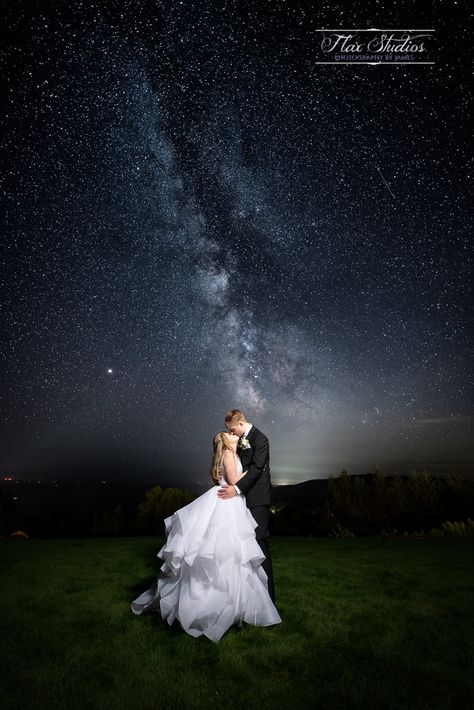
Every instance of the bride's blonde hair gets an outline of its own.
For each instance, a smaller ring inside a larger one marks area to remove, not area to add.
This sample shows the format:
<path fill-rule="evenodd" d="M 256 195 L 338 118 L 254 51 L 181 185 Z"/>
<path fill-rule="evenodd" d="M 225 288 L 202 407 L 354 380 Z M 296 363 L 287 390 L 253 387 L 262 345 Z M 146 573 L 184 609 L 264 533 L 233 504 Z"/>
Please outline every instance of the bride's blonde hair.
<path fill-rule="evenodd" d="M 229 432 L 221 431 L 215 435 L 213 441 L 214 453 L 212 462 L 209 471 L 213 485 L 218 485 L 221 474 L 220 465 L 222 457 L 226 449 L 233 450 L 225 443 L 225 436 Z"/>

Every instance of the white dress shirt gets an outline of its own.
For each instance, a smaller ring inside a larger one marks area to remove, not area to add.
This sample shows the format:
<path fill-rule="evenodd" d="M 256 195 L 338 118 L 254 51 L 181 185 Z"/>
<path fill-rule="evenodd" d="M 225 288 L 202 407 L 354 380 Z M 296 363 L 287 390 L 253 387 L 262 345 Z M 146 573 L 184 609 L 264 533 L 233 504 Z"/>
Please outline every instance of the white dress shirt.
<path fill-rule="evenodd" d="M 250 423 L 248 423 L 246 428 L 242 436 L 245 437 L 247 436 L 250 430 L 253 425 Z M 237 494 L 243 495 L 237 485 L 234 485 L 234 489 L 236 490 Z"/>

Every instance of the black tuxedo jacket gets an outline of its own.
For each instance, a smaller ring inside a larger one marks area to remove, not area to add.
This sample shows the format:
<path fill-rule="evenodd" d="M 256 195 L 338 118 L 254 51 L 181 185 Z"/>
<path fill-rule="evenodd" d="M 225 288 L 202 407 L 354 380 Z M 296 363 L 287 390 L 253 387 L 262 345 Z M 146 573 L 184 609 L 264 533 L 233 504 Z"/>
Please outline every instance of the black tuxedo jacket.
<path fill-rule="evenodd" d="M 244 449 L 237 447 L 237 451 L 242 463 L 243 471 L 247 471 L 246 475 L 237 482 L 236 485 L 245 497 L 247 507 L 250 508 L 262 505 L 271 505 L 271 489 L 269 455 L 269 442 L 267 436 L 253 425 L 246 437 L 251 445 L 251 449 Z"/>

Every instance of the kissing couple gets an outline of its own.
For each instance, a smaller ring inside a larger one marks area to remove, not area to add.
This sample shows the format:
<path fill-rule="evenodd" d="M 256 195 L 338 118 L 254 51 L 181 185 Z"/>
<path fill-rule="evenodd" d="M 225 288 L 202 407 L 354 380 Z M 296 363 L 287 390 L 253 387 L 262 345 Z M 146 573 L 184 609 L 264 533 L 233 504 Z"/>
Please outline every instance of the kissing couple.
<path fill-rule="evenodd" d="M 195 637 L 202 635 L 217 643 L 231 626 L 246 623 L 258 626 L 269 626 L 282 621 L 276 608 L 272 564 L 268 545 L 271 493 L 268 438 L 249 421 L 240 409 L 230 409 L 225 416 L 226 431 L 217 432 L 213 440 L 213 457 L 209 472 L 212 488 L 164 520 L 167 539 L 157 555 L 163 562 L 155 586 L 147 590 L 130 604 L 135 616 L 151 610 L 158 612 L 171 626 L 177 618 L 184 631 Z"/>

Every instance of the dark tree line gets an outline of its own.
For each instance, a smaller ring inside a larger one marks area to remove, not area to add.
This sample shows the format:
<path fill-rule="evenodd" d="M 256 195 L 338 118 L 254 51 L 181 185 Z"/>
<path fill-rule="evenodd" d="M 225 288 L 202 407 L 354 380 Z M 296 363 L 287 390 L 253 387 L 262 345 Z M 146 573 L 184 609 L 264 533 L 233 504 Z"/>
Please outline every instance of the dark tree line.
<path fill-rule="evenodd" d="M 474 482 L 463 480 L 452 470 L 445 479 L 432 476 L 425 470 L 421 472 L 413 471 L 407 476 L 385 476 L 378 468 L 373 475 L 349 475 L 344 469 L 338 477 L 331 476 L 318 500 L 274 506 L 272 518 L 272 534 L 292 535 L 337 536 L 351 535 L 362 536 L 424 532 L 428 533 L 434 528 L 438 528 L 448 521 L 467 521 L 469 517 L 474 517 Z"/>
<path fill-rule="evenodd" d="M 122 504 L 118 502 L 110 506 L 90 512 L 78 511 L 72 512 L 59 509 L 47 512 L 39 508 L 35 514 L 23 514 L 18 511 L 15 499 L 6 485 L 0 483 L 0 536 L 9 536 L 13 531 L 22 530 L 32 537 L 69 537 L 143 535 L 165 535 L 164 519 L 194 499 L 195 495 L 190 490 L 172 487 L 163 488 L 158 485 L 147 491 L 143 502 L 138 505 L 135 511 L 129 512 L 124 511 Z"/>
<path fill-rule="evenodd" d="M 270 528 L 271 535 L 346 536 L 399 535 L 416 533 L 463 534 L 474 534 L 474 481 L 463 480 L 453 471 L 444 479 L 431 476 L 426 470 L 421 472 L 413 471 L 407 476 L 385 476 L 378 468 L 374 474 L 350 475 L 344 469 L 338 477 L 331 476 L 327 481 L 309 482 L 321 484 L 314 495 L 305 490 L 295 497 L 296 486 L 288 486 L 291 501 L 280 500 L 273 505 Z M 71 514 L 58 509 L 46 515 L 40 510 L 34 516 L 20 515 L 16 509 L 16 503 L 8 487 L 0 483 L 0 535 L 6 536 L 20 528 L 31 536 L 45 537 L 165 535 L 164 520 L 196 497 L 190 490 L 180 488 L 155 486 L 146 492 L 143 500 L 134 511 L 125 512 L 120 502 L 101 510 Z M 455 525 L 463 522 L 465 527 Z"/>

